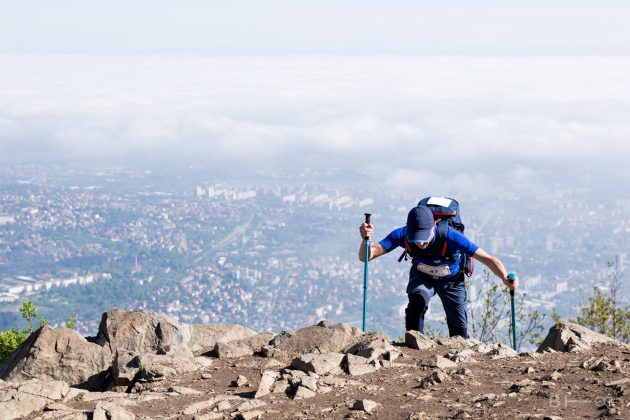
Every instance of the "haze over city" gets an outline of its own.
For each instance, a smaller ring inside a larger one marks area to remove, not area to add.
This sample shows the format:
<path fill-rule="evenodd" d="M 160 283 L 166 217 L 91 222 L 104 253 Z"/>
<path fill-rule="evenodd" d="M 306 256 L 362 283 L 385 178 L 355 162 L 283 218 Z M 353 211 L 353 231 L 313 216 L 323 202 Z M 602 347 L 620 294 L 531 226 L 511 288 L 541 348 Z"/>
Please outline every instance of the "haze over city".
<path fill-rule="evenodd" d="M 241 287 L 245 270 L 273 296 L 277 253 L 290 250 L 308 216 L 328 221 L 309 234 L 311 248 L 338 253 L 322 264 L 303 258 L 284 268 L 293 275 L 306 269 L 309 282 L 354 282 L 360 266 L 356 260 L 357 228 L 364 211 L 375 211 L 379 235 L 404 223 L 404 211 L 423 195 L 446 195 L 460 197 L 468 224 L 484 246 L 503 255 L 530 276 L 537 307 L 552 307 L 556 293 L 573 292 L 562 314 L 574 317 L 578 286 L 589 289 L 595 281 L 604 281 L 607 262 L 620 254 L 622 271 L 627 260 L 630 165 L 630 33 L 626 21 L 630 7 L 626 2 L 535 1 L 517 5 L 500 2 L 353 1 L 337 2 L 242 1 L 218 2 L 117 1 L 100 4 L 63 0 L 55 2 L 20 2 L 4 6 L 0 24 L 0 179 L 3 190 L 0 205 L 0 266 L 3 275 L 45 278 L 67 271 L 78 276 L 114 272 L 114 280 L 124 282 L 128 274 L 140 290 L 157 274 L 141 266 L 143 259 L 163 268 L 165 286 L 156 296 L 171 296 L 204 284 L 210 272 L 228 283 L 223 311 L 210 309 L 206 319 L 229 321 L 229 308 L 238 307 L 256 327 L 277 325 L 274 319 L 257 320 L 252 302 L 233 302 L 252 291 Z M 250 223 L 271 236 L 267 252 L 234 262 L 244 242 L 224 242 Z M 331 300 L 327 286 L 301 296 L 305 319 L 321 315 Z M 382 326 L 404 298 L 403 285 L 383 293 L 388 306 L 378 315 Z M 177 303 L 168 309 L 193 320 L 200 302 Z M 215 245 L 205 267 L 186 266 Z M 330 309 L 346 321 L 356 314 L 343 307 Z M 144 290 L 122 305 L 133 306 L 147 297 Z M 251 219 L 264 210 L 276 217 L 272 220 Z M 387 276 L 401 279 L 401 270 L 392 264 Z M 305 288 L 305 279 L 297 277 L 288 280 Z M 549 292 L 545 278 L 559 281 Z M 33 264 L 21 272 L 15 261 Z M 613 233 L 599 235 L 610 223 Z M 267 299 L 270 310 L 281 304 Z M 573 256 L 575 248 L 588 255 Z"/>

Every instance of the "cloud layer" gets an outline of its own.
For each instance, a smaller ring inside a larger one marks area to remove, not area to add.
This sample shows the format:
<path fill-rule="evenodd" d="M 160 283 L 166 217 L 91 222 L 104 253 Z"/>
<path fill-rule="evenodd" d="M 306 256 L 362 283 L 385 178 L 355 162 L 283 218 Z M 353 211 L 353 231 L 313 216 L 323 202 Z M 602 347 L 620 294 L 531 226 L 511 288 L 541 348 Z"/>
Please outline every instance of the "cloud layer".
<path fill-rule="evenodd" d="M 4 163 L 53 160 L 161 160 L 235 166 L 311 165 L 365 168 L 395 184 L 444 176 L 444 171 L 453 171 L 451 179 L 463 174 L 475 183 L 496 175 L 495 171 L 509 168 L 558 167 L 580 172 L 601 168 L 613 171 L 630 157 L 630 57 L 491 58 L 474 57 L 251 57 L 247 58 L 0 56 L 0 154 Z"/>

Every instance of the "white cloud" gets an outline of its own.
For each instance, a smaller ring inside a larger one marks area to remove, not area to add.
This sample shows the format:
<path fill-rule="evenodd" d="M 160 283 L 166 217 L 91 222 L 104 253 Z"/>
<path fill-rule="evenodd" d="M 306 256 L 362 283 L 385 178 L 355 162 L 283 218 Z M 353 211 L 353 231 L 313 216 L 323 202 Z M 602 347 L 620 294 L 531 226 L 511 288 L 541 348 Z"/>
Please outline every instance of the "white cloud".
<path fill-rule="evenodd" d="M 414 179 L 448 183 L 463 176 L 474 183 L 487 183 L 489 178 L 469 176 L 481 172 L 496 178 L 497 166 L 555 164 L 587 168 L 595 162 L 606 163 L 609 170 L 630 155 L 627 139 L 630 133 L 630 57 L 493 58 L 473 57 L 256 57 L 234 58 L 152 57 L 54 57 L 0 56 L 3 76 L 0 80 L 0 151 L 4 161 L 52 158 L 89 159 L 143 157 L 237 165 L 315 164 L 370 168 L 382 161 L 382 177 L 394 185 Z"/>

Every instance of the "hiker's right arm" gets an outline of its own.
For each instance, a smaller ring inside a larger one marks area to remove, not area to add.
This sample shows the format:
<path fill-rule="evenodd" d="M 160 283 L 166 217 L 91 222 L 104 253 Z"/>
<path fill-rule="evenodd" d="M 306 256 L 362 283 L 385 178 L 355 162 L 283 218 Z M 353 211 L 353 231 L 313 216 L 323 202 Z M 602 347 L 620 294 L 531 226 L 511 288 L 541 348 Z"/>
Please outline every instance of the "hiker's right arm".
<path fill-rule="evenodd" d="M 371 224 L 363 223 L 360 227 L 360 234 L 362 239 L 359 251 L 359 260 L 364 263 L 365 259 L 365 247 L 366 241 L 362 238 L 368 237 L 372 238 L 373 232 L 373 227 Z M 377 243 L 370 246 L 369 251 L 368 260 L 372 260 L 386 253 L 380 244 Z"/>

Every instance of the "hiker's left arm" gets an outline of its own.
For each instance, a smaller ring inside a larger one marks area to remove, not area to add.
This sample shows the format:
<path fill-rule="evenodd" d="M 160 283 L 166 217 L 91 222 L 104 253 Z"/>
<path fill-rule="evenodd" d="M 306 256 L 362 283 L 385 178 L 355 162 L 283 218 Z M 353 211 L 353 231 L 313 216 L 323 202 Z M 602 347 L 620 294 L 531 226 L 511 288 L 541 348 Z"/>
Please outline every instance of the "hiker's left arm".
<path fill-rule="evenodd" d="M 506 286 L 512 290 L 516 290 L 518 286 L 518 278 L 513 282 L 509 281 L 507 277 L 507 272 L 504 266 L 501 261 L 497 258 L 488 254 L 482 248 L 478 248 L 473 257 L 478 261 L 482 263 L 490 269 L 495 275 L 501 279 Z"/>

